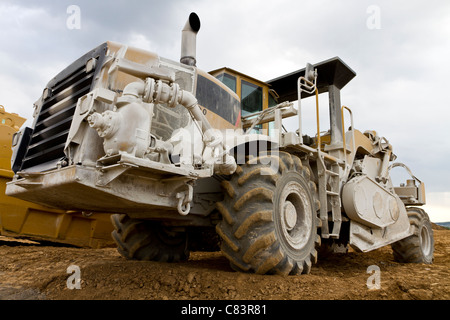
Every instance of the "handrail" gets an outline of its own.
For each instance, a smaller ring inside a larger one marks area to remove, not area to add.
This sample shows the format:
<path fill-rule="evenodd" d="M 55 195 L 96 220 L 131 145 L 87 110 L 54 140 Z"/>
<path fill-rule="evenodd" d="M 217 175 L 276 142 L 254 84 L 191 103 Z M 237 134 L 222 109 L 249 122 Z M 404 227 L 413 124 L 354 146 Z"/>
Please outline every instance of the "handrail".
<path fill-rule="evenodd" d="M 353 152 L 356 152 L 355 148 L 354 129 L 353 115 L 351 109 L 346 106 L 342 106 L 341 111 L 341 117 L 343 133 L 343 148 L 345 158 L 347 149 L 346 142 L 345 130 L 344 119 L 344 109 L 345 109 L 349 112 L 351 121 L 351 126 L 353 138 L 352 136 L 353 150 Z"/>
<path fill-rule="evenodd" d="M 420 181 L 416 176 L 414 176 L 410 168 L 406 166 L 406 165 L 402 163 L 397 162 L 395 163 L 394 163 L 388 167 L 388 171 L 389 171 L 394 168 L 399 166 L 404 168 L 409 174 L 413 179 L 420 183 L 422 183 L 421 179 Z"/>
<path fill-rule="evenodd" d="M 303 144 L 302 122 L 301 101 L 301 96 L 302 92 L 305 92 L 309 94 L 312 94 L 317 88 L 315 84 L 317 76 L 317 74 L 313 82 L 309 81 L 309 80 L 302 76 L 298 78 L 297 82 L 298 106 L 298 133 L 300 144 Z"/>
<path fill-rule="evenodd" d="M 319 95 L 317 87 L 316 87 L 315 91 L 316 101 L 316 113 L 317 131 L 317 150 L 320 151 L 321 144 L 320 129 L 320 125 L 319 106 Z"/>

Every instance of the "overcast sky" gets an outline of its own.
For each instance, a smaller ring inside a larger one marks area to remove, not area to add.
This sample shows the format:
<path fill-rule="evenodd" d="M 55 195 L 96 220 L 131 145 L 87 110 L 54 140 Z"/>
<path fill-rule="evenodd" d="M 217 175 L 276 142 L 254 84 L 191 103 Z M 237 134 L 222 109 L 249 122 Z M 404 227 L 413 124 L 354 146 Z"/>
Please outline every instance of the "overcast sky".
<path fill-rule="evenodd" d="M 407 1 L 354 0 L 292 1 L 208 0 L 124 1 L 0 0 L 0 103 L 9 112 L 15 112 L 31 121 L 33 104 L 39 97 L 48 81 L 66 66 L 91 49 L 108 40 L 115 41 L 153 51 L 164 57 L 179 61 L 181 31 L 191 11 L 200 15 L 202 25 L 197 40 L 197 67 L 208 71 L 227 66 L 264 81 L 269 80 L 304 67 L 307 62 L 314 63 L 338 56 L 356 72 L 357 76 L 341 91 L 341 102 L 352 109 L 356 128 L 361 131 L 375 130 L 392 144 L 399 161 L 407 164 L 418 178 L 425 182 L 427 194 L 427 211 L 433 221 L 450 221 L 450 104 L 448 100 L 450 64 L 450 0 Z M 327 125 L 327 104 L 322 102 L 324 129 Z M 72 4 L 79 8 L 79 17 L 73 9 Z M 395 172 L 402 180 L 408 176 Z"/>

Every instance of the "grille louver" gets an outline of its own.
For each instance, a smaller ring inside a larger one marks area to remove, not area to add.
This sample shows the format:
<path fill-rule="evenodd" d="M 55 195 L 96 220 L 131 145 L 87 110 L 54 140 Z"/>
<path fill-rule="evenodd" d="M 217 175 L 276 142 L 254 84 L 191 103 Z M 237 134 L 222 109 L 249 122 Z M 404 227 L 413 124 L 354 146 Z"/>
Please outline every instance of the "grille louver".
<path fill-rule="evenodd" d="M 65 157 L 64 150 L 69 131 L 76 107 L 78 99 L 91 91 L 94 84 L 94 80 L 96 75 L 99 70 L 106 52 L 106 44 L 103 44 L 85 55 L 76 61 L 52 80 L 47 86 L 48 96 L 43 102 L 38 115 L 35 120 L 35 123 L 29 144 L 21 165 L 21 171 L 38 166 L 40 171 L 53 168 L 59 161 Z M 97 67 L 86 73 L 86 62 L 93 58 L 97 59 Z"/>

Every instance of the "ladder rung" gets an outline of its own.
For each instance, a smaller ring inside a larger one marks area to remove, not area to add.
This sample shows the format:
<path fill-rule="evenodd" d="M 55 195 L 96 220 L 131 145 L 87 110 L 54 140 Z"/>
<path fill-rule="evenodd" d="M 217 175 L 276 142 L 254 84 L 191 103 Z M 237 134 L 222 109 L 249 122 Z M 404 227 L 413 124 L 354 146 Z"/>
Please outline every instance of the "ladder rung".
<path fill-rule="evenodd" d="M 330 155 L 326 154 L 322 154 L 323 159 L 326 161 L 327 161 L 327 160 L 336 164 L 340 163 L 341 161 L 340 159 Z"/>
<path fill-rule="evenodd" d="M 345 167 L 345 161 L 333 156 L 326 154 L 322 154 L 321 157 L 322 157 L 324 161 L 328 162 L 334 165 L 338 165 L 342 167 Z"/>
<path fill-rule="evenodd" d="M 333 172 L 335 171 L 326 170 L 327 174 L 331 175 L 332 176 L 339 176 L 339 173 Z"/>

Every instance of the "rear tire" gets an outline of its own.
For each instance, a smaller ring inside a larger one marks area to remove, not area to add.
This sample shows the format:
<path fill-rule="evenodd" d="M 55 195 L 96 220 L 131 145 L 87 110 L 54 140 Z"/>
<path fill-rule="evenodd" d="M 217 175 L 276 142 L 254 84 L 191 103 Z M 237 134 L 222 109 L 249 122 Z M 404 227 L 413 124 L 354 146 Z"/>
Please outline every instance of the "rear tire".
<path fill-rule="evenodd" d="M 224 200 L 216 205 L 223 218 L 217 226 L 216 230 L 222 240 L 221 247 L 222 252 L 228 259 L 233 269 L 243 272 L 253 272 L 259 274 L 279 274 L 283 275 L 309 273 L 313 264 L 317 262 L 317 248 L 320 244 L 320 238 L 317 231 L 320 221 L 317 216 L 319 205 L 316 196 L 316 186 L 310 179 L 310 170 L 303 166 L 299 158 L 286 152 L 280 152 L 276 154 L 265 155 L 250 160 L 239 168 L 229 181 L 224 181 L 223 186 L 225 191 Z"/>
<path fill-rule="evenodd" d="M 419 208 L 411 207 L 413 208 L 407 208 L 407 212 L 410 223 L 410 227 L 413 235 L 392 244 L 391 246 L 393 250 L 394 258 L 396 261 L 404 263 L 423 263 L 430 264 L 433 262 L 434 246 L 433 230 L 428 216 L 426 212 Z"/>
<path fill-rule="evenodd" d="M 175 231 L 163 226 L 158 222 L 145 220 L 133 219 L 124 214 L 115 214 L 111 216 L 112 223 L 115 229 L 112 233 L 112 237 L 118 246 L 118 252 L 127 259 L 148 261 L 171 262 L 177 262 L 189 259 L 190 252 L 187 245 L 188 241 L 186 232 Z"/>

